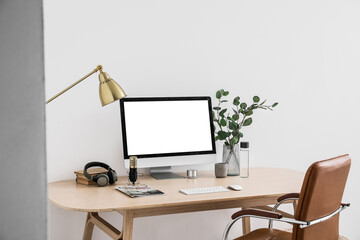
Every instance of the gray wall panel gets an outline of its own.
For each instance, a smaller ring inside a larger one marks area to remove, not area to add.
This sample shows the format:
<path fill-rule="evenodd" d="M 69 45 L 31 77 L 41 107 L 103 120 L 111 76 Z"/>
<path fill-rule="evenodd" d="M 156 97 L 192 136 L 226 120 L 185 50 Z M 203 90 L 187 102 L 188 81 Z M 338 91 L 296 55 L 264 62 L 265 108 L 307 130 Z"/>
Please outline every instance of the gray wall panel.
<path fill-rule="evenodd" d="M 0 164 L 0 240 L 37 239 L 47 239 L 46 193 L 45 120 L 44 97 L 44 70 L 43 45 L 42 0 L 0 0 Z"/>

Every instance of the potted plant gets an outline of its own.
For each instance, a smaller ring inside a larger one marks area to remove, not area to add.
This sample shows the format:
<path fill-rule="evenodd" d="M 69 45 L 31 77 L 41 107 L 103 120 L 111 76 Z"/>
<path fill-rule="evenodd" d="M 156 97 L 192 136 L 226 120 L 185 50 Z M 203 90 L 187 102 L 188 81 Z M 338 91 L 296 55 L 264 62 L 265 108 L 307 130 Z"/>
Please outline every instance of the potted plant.
<path fill-rule="evenodd" d="M 228 176 L 235 176 L 240 174 L 239 161 L 239 142 L 243 135 L 241 131 L 242 127 L 251 125 L 253 121 L 252 116 L 254 111 L 258 109 L 271 110 L 279 104 L 276 102 L 270 105 L 265 105 L 266 99 L 260 103 L 260 99 L 257 95 L 253 97 L 253 102 L 249 104 L 240 101 L 240 97 L 238 96 L 234 98 L 232 104 L 233 106 L 229 108 L 224 108 L 223 104 L 229 101 L 223 98 L 229 95 L 229 92 L 222 89 L 216 92 L 216 97 L 218 100 L 218 105 L 213 108 L 213 117 L 215 133 L 215 141 L 224 141 L 223 150 L 223 162 L 228 164 Z"/>

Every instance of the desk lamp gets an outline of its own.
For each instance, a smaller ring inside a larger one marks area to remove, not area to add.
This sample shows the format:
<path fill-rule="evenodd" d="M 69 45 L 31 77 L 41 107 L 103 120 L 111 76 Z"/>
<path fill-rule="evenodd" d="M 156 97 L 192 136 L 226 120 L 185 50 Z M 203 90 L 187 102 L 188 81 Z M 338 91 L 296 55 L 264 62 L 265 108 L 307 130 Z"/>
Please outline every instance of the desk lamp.
<path fill-rule="evenodd" d="M 53 97 L 49 99 L 46 103 L 47 104 L 61 95 L 90 76 L 98 71 L 100 71 L 99 78 L 100 83 L 99 88 L 99 93 L 100 99 L 102 106 L 108 105 L 109 104 L 115 101 L 125 97 L 126 95 L 122 88 L 112 79 L 110 77 L 107 73 L 103 72 L 103 67 L 99 64 L 94 70 L 86 75 L 76 82 Z"/>

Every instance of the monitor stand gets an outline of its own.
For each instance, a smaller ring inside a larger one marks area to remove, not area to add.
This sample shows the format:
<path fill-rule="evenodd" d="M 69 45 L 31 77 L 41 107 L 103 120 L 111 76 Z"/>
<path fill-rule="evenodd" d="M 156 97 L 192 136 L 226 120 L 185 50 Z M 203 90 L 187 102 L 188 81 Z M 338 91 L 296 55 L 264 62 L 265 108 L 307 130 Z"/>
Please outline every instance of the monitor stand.
<path fill-rule="evenodd" d="M 150 168 L 150 172 L 151 176 L 158 180 L 167 179 L 171 179 L 186 178 L 183 176 L 179 175 L 172 172 L 171 171 L 171 167 L 169 166 L 165 167 L 158 167 Z"/>

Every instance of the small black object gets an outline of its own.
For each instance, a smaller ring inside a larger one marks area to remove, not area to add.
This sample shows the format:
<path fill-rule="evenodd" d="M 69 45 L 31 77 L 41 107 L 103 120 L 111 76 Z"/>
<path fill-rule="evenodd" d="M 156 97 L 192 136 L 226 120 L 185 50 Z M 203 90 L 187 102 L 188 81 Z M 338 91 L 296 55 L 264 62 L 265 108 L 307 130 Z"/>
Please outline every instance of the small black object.
<path fill-rule="evenodd" d="M 117 180 L 117 175 L 115 171 L 108 165 L 104 163 L 100 162 L 90 162 L 85 165 L 83 172 L 84 175 L 88 180 L 96 182 L 98 186 L 102 187 L 107 185 L 108 184 L 114 184 Z M 87 171 L 87 170 L 92 167 L 101 167 L 106 169 L 109 171 L 106 173 L 100 173 L 94 176 L 90 175 Z"/>
<path fill-rule="evenodd" d="M 131 156 L 130 159 L 130 166 L 129 177 L 129 181 L 133 183 L 134 185 L 137 180 L 137 157 L 135 156 Z"/>
<path fill-rule="evenodd" d="M 241 142 L 240 145 L 241 148 L 249 148 L 249 142 Z"/>
<path fill-rule="evenodd" d="M 137 179 L 137 169 L 135 168 L 130 168 L 129 177 L 130 183 L 131 181 L 134 185 Z"/>

